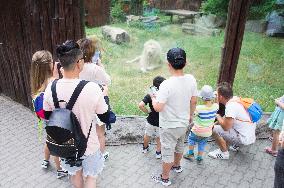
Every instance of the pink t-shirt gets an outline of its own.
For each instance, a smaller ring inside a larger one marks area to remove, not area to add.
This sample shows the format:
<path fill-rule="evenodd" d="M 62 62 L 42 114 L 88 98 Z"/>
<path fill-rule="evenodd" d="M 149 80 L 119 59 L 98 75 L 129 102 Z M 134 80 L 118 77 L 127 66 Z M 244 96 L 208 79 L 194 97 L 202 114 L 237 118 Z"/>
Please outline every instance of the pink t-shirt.
<path fill-rule="evenodd" d="M 79 75 L 79 78 L 85 80 L 90 81 L 101 84 L 110 85 L 111 81 L 110 77 L 103 68 L 93 63 L 85 63 L 82 70 Z"/>
<path fill-rule="evenodd" d="M 95 121 L 95 114 L 102 114 L 106 112 L 108 108 L 107 104 L 106 104 L 104 99 L 103 94 L 99 86 L 95 83 L 89 82 L 83 89 L 78 98 L 72 110 L 77 117 L 81 126 L 83 133 L 87 137 L 89 129 L 94 119 Z M 56 86 L 58 100 L 63 100 L 68 102 L 74 90 L 80 81 L 80 79 L 59 79 Z M 94 122 L 88 141 L 87 149 L 85 155 L 95 154 L 94 153 L 99 150 L 100 146 L 97 135 L 96 130 L 96 126 Z M 45 91 L 44 97 L 43 108 L 46 111 L 50 111 L 54 110 L 54 106 L 51 89 L 51 82 L 47 87 Z M 65 103 L 60 103 L 60 107 L 65 107 Z"/>

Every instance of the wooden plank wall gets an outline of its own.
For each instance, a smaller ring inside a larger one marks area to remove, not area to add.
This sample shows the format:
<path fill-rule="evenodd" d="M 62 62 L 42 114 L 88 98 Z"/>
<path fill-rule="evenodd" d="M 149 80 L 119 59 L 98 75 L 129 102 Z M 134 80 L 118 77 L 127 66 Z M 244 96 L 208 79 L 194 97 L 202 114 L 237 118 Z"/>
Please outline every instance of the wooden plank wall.
<path fill-rule="evenodd" d="M 24 0 L 20 1 L 14 0 L 9 0 L 4 3 L 0 2 L 0 8 L 1 12 L 0 17 L 0 92 L 10 97 L 14 100 L 26 106 L 31 106 L 30 88 L 29 81 L 29 73 L 32 54 L 38 50 L 46 49 L 50 51 L 54 54 L 56 46 L 57 45 L 69 39 L 73 39 L 77 40 L 85 36 L 83 24 L 83 4 L 81 0 Z"/>
<path fill-rule="evenodd" d="M 84 0 L 85 7 L 84 5 L 85 11 L 85 25 L 86 25 L 90 27 L 101 26 L 106 24 L 109 23 L 110 19 L 110 16 L 111 0 Z"/>
<path fill-rule="evenodd" d="M 155 0 L 154 3 L 154 7 L 160 9 L 164 10 L 171 9 L 183 9 L 187 10 L 198 11 L 201 5 L 202 1 L 203 0 Z"/>

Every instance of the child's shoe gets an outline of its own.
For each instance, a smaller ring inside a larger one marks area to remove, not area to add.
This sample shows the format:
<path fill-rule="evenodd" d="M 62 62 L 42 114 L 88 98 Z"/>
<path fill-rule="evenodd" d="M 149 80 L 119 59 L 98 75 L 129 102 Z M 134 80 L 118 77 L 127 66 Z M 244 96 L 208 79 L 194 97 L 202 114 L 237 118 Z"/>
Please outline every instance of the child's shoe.
<path fill-rule="evenodd" d="M 146 147 L 143 146 L 142 153 L 147 153 L 149 150 L 149 145 Z"/>
<path fill-rule="evenodd" d="M 42 164 L 41 165 L 42 168 L 47 169 L 49 165 L 49 161 L 47 160 L 43 160 Z"/>
<path fill-rule="evenodd" d="M 198 165 L 202 165 L 203 163 L 203 158 L 201 156 L 197 156 L 196 159 Z"/>
<path fill-rule="evenodd" d="M 194 161 L 194 154 L 189 154 L 187 153 L 183 155 L 184 158 L 190 161 Z"/>
<path fill-rule="evenodd" d="M 177 167 L 172 166 L 171 170 L 175 171 L 175 172 L 180 173 L 184 170 L 183 169 L 181 166 L 177 166 Z"/>
<path fill-rule="evenodd" d="M 277 157 L 278 151 L 273 151 L 270 147 L 266 147 L 265 150 L 265 152 L 269 154 L 274 157 Z"/>
<path fill-rule="evenodd" d="M 59 179 L 68 175 L 68 171 L 62 170 L 57 170 L 57 179 Z"/>
<path fill-rule="evenodd" d="M 156 159 L 161 159 L 162 158 L 161 151 L 160 152 L 156 151 Z"/>
<path fill-rule="evenodd" d="M 170 181 L 168 177 L 168 179 L 164 179 L 163 180 L 162 175 L 152 175 L 151 177 L 156 183 L 160 183 L 164 186 L 168 186 L 171 185 L 171 181 Z"/>

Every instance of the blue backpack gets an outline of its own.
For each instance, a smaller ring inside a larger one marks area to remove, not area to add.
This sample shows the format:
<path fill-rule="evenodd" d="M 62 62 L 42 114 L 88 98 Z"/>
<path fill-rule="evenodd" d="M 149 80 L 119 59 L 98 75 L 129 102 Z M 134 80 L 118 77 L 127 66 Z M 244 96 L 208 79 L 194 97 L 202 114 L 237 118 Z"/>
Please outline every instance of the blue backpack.
<path fill-rule="evenodd" d="M 261 119 L 263 112 L 260 105 L 257 103 L 251 98 L 240 98 L 237 102 L 243 105 L 246 110 L 247 111 L 249 115 L 251 120 L 250 122 L 256 123 L 257 122 Z M 239 119 L 237 120 L 242 121 L 244 120 L 240 120 Z"/>

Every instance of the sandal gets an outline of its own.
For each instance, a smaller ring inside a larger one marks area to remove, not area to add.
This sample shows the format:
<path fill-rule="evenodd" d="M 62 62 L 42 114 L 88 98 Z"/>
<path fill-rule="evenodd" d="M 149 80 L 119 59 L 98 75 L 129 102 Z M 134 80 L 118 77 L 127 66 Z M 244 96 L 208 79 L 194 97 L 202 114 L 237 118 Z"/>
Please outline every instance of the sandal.
<path fill-rule="evenodd" d="M 273 157 L 277 157 L 278 151 L 273 151 L 270 147 L 266 147 L 265 150 L 265 152 L 273 156 Z"/>

